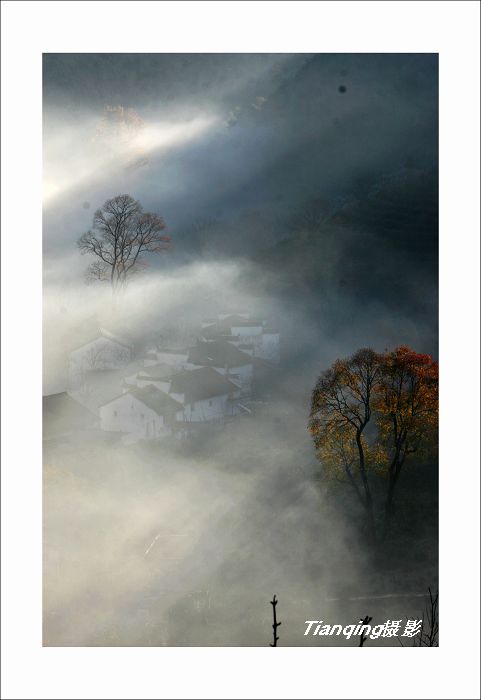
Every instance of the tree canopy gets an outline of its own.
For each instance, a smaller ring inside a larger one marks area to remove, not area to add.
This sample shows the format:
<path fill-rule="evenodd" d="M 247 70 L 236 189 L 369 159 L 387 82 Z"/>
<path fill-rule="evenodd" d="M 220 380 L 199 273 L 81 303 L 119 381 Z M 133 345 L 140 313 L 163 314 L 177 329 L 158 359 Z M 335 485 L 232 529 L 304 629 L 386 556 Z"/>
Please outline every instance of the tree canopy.
<path fill-rule="evenodd" d="M 114 291 L 125 286 L 130 277 L 147 267 L 146 254 L 164 252 L 170 248 L 171 240 L 170 236 L 164 234 L 165 224 L 162 218 L 156 214 L 145 212 L 139 202 L 126 194 L 122 194 L 106 201 L 102 207 L 95 212 L 91 229 L 82 235 L 78 241 L 78 246 L 82 254 L 89 254 L 95 258 L 86 271 L 87 281 L 108 281 Z"/>
<path fill-rule="evenodd" d="M 438 365 L 429 355 L 417 353 L 406 346 L 401 346 L 390 352 L 378 353 L 371 349 L 361 349 L 347 359 L 338 360 L 319 376 L 312 394 L 309 427 L 325 477 L 347 481 L 354 490 L 366 513 L 371 530 L 376 532 L 376 517 L 370 480 L 371 472 L 386 477 L 387 487 L 384 509 L 384 530 L 388 527 L 392 514 L 395 489 L 403 466 L 408 458 L 415 453 L 426 457 L 436 449 L 438 418 Z"/>

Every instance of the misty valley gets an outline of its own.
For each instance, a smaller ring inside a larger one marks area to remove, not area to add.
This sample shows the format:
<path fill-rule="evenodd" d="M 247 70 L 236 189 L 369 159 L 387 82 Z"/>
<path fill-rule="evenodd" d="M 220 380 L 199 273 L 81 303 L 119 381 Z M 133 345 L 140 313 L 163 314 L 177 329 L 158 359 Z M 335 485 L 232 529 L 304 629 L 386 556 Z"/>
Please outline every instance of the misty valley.
<path fill-rule="evenodd" d="M 179 647 L 438 646 L 438 326 L 437 56 L 421 54 L 44 54 L 43 355 L 43 644 L 50 647 L 101 646 Z M 415 636 L 401 635 L 420 623 Z"/>

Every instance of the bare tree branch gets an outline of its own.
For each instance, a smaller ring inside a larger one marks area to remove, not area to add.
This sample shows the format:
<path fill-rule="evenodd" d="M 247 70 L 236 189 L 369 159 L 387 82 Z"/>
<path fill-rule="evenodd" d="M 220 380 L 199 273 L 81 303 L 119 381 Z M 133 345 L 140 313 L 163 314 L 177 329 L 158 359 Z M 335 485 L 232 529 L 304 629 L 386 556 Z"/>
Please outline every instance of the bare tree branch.
<path fill-rule="evenodd" d="M 283 623 L 277 621 L 276 608 L 278 601 L 275 594 L 270 602 L 272 606 L 273 614 L 273 626 L 272 624 L 273 632 L 273 643 L 270 644 L 271 647 L 277 647 L 277 642 L 279 641 L 279 637 L 277 635 L 277 631 L 278 627 Z"/>
<path fill-rule="evenodd" d="M 162 218 L 156 214 L 144 212 L 139 202 L 124 193 L 106 201 L 103 206 L 94 213 L 92 229 L 82 235 L 77 242 L 81 254 L 93 255 L 97 259 L 87 268 L 86 275 L 88 281 L 109 281 L 114 291 L 125 286 L 131 276 L 140 272 L 147 266 L 145 254 L 158 254 L 171 249 L 171 237 L 164 234 L 165 224 Z"/>

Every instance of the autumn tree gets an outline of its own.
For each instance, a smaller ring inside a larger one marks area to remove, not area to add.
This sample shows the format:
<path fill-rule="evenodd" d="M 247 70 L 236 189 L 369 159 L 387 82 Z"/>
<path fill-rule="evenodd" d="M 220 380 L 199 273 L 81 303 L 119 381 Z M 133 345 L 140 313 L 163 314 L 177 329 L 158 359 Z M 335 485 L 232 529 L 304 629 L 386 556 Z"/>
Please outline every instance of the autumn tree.
<path fill-rule="evenodd" d="M 362 349 L 349 358 L 337 361 L 319 377 L 312 394 L 309 427 L 325 477 L 348 482 L 365 510 L 369 531 L 374 535 L 378 534 L 377 513 L 373 499 L 371 482 L 373 474 L 385 477 L 387 484 L 384 506 L 384 532 L 386 532 L 392 516 L 395 490 L 402 469 L 407 459 L 415 453 L 427 455 L 435 446 L 438 414 L 438 367 L 430 356 L 418 354 L 406 347 L 400 347 L 392 352 L 378 353 L 370 349 Z"/>
<path fill-rule="evenodd" d="M 163 252 L 169 249 L 171 238 L 164 234 L 165 224 L 162 218 L 156 214 L 144 212 L 139 202 L 127 194 L 123 194 L 108 200 L 94 214 L 92 228 L 81 236 L 78 242 L 79 252 L 95 257 L 86 272 L 87 281 L 107 281 L 115 292 L 124 287 L 132 276 L 146 268 L 146 255 Z"/>
<path fill-rule="evenodd" d="M 388 485 L 385 506 L 385 529 L 389 527 L 393 511 L 394 492 L 403 466 L 409 456 L 415 454 L 427 455 L 435 451 L 437 443 L 438 415 L 438 365 L 428 354 L 419 354 L 404 345 L 384 355 L 381 379 L 374 403 L 382 457 L 386 471 Z"/>
<path fill-rule="evenodd" d="M 372 493 L 368 477 L 369 459 L 369 445 L 364 433 L 371 420 L 372 408 L 372 398 L 380 380 L 381 357 L 371 349 L 361 349 L 348 359 L 336 361 L 331 368 L 321 374 L 312 393 L 311 409 L 309 426 L 320 459 L 329 473 L 337 479 L 345 477 L 354 490 L 366 513 L 370 532 L 375 532 L 375 524 Z"/>

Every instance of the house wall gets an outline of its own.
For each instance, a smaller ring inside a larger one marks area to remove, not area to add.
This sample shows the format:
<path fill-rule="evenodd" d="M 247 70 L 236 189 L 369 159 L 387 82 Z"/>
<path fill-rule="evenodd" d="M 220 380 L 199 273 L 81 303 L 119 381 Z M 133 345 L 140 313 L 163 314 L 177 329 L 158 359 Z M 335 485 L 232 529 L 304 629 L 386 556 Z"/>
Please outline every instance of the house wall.
<path fill-rule="evenodd" d="M 247 336 L 254 337 L 262 334 L 263 330 L 262 325 L 243 326 L 239 326 L 231 325 L 231 335 Z"/>
<path fill-rule="evenodd" d="M 262 336 L 262 341 L 257 353 L 257 356 L 261 358 L 277 364 L 280 362 L 280 333 L 264 333 Z"/>
<path fill-rule="evenodd" d="M 107 338 L 100 336 L 98 338 L 72 351 L 69 356 L 69 389 L 79 389 L 83 384 L 86 372 L 90 370 L 111 370 L 120 369 L 128 364 L 131 359 L 131 350 L 127 347 Z"/>
<path fill-rule="evenodd" d="M 226 371 L 224 369 L 221 373 L 225 375 L 227 379 L 240 386 L 240 395 L 243 397 L 249 396 L 252 390 L 253 368 L 252 363 L 238 367 L 230 368 Z"/>
<path fill-rule="evenodd" d="M 260 347 L 262 342 L 263 326 L 231 326 L 231 334 L 234 336 L 239 336 L 241 344 L 253 344 L 256 349 Z"/>
<path fill-rule="evenodd" d="M 226 414 L 227 410 L 227 404 L 228 395 L 216 396 L 208 399 L 197 401 L 192 404 L 184 405 L 183 420 L 195 422 L 200 421 L 211 421 L 222 420 Z"/>
<path fill-rule="evenodd" d="M 108 404 L 100 408 L 101 429 L 107 431 L 121 432 L 130 434 L 142 439 L 154 439 L 170 434 L 170 429 L 165 425 L 164 418 L 138 400 L 130 394 L 126 393 Z"/>

